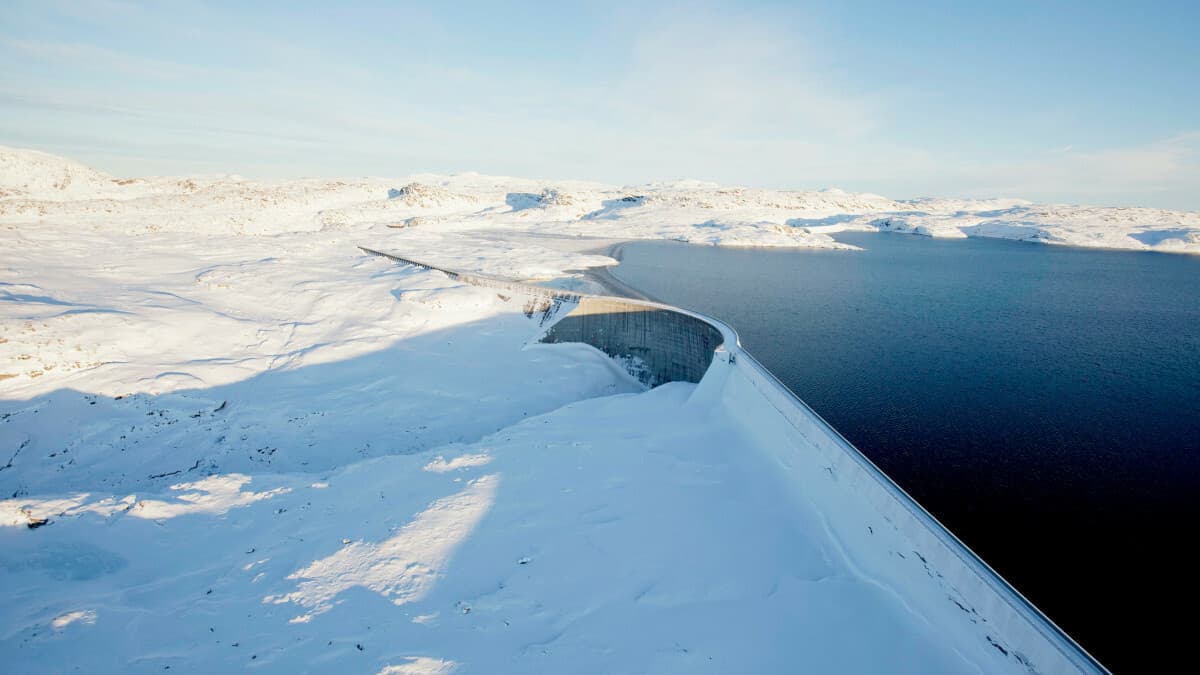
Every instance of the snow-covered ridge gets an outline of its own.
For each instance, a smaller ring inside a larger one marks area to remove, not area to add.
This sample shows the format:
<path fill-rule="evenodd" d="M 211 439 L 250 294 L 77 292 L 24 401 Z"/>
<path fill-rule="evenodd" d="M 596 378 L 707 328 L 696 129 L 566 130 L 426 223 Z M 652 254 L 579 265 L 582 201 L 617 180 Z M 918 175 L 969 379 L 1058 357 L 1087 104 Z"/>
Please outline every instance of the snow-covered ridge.
<path fill-rule="evenodd" d="M 1200 253 L 1200 213 L 1160 209 L 1040 205 L 1014 199 L 971 200 L 953 199 L 894 200 L 877 195 L 836 190 L 790 191 L 727 187 L 692 180 L 621 187 L 577 181 L 543 181 L 469 174 L 442 176 L 424 174 L 398 178 L 314 179 L 255 181 L 232 176 L 193 178 L 113 178 L 76 162 L 40 152 L 0 147 L 0 226 L 16 227 L 66 220 L 98 230 L 116 229 L 130 233 L 170 231 L 204 234 L 274 234 L 329 229 L 386 227 L 420 229 L 422 237 L 438 237 L 467 229 L 632 239 L 666 239 L 717 245 L 853 248 L 834 241 L 829 235 L 846 230 L 903 232 L 936 237 L 988 237 L 1077 246 Z"/>
<path fill-rule="evenodd" d="M 64 672 L 86 662 L 92 672 L 234 671 L 471 672 L 1029 672 L 1023 638 L 976 617 L 995 615 L 957 580 L 936 578 L 936 549 L 905 543 L 906 529 L 862 494 L 844 453 L 784 455 L 796 426 L 766 424 L 781 406 L 755 404 L 749 358 L 711 371 L 727 381 L 675 382 L 647 391 L 613 360 L 584 343 L 542 344 L 543 326 L 524 300 L 502 289 L 468 287 L 438 272 L 404 268 L 355 249 L 363 244 L 452 268 L 525 279 L 611 263 L 590 240 L 562 234 L 709 237 L 714 243 L 828 240 L 744 206 L 717 207 L 758 193 L 691 185 L 628 188 L 470 176 L 260 183 L 237 178 L 147 179 L 95 190 L 58 201 L 56 188 L 26 188 L 0 200 L 0 636 L 0 661 L 12 672 Z M 846 204 L 868 198 L 830 192 L 806 197 Z"/>
<path fill-rule="evenodd" d="M 26 197 L 42 200 L 55 200 L 93 197 L 100 194 L 113 194 L 129 182 L 115 179 L 77 162 L 38 151 L 0 147 L 0 198 Z"/>

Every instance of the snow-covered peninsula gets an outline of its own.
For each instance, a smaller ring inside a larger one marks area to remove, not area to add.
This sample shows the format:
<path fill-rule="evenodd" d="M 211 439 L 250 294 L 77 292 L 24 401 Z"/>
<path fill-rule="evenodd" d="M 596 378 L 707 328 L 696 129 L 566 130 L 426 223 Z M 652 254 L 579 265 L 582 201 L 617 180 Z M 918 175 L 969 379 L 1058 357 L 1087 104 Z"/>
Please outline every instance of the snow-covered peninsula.
<path fill-rule="evenodd" d="M 844 522 L 879 505 L 853 502 L 832 464 L 812 472 L 768 447 L 754 414 L 728 404 L 728 393 L 681 381 L 647 390 L 611 359 L 586 344 L 539 344 L 544 327 L 514 298 L 360 252 L 359 245 L 401 253 L 442 266 L 520 279 L 559 279 L 615 261 L 594 252 L 600 240 L 654 238 L 726 245 L 843 247 L 828 235 L 840 229 L 892 229 L 942 236 L 997 236 L 1076 245 L 1200 252 L 1200 215 L 1156 210 L 1034 206 L 1020 202 L 901 201 L 836 191 L 780 192 L 685 183 L 628 187 L 478 176 L 263 182 L 224 177 L 114 179 L 77 163 L 32 151 L 0 149 L 0 655 L 11 672 L 214 672 L 246 667 L 373 673 L 462 672 L 1029 672 L 1030 661 L 958 586 L 888 528 L 889 517 Z M 894 570 L 913 570 L 919 583 L 901 585 Z"/>

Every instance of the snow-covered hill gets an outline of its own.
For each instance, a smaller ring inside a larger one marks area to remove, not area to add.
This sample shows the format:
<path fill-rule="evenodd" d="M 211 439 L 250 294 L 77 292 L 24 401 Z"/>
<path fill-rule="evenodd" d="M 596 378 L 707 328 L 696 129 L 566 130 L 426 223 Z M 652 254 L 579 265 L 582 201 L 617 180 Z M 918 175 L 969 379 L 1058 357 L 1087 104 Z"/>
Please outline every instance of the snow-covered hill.
<path fill-rule="evenodd" d="M 897 199 L 838 190 L 788 191 L 725 187 L 692 181 L 620 187 L 574 181 L 542 181 L 465 174 L 452 176 L 417 175 L 394 179 L 368 178 L 333 180 L 253 181 L 235 177 L 114 179 L 75 162 L 34 151 L 0 148 L 0 227 L 20 227 L 62 221 L 104 231 L 271 235 L 285 232 L 382 227 L 421 229 L 425 238 L 469 229 L 629 239 L 652 238 L 721 245 L 847 248 L 828 236 L 841 230 L 892 231 L 939 237 L 988 237 L 1077 246 L 1200 253 L 1200 213 L 1147 208 L 1108 208 L 1033 204 L 1019 200 Z"/>
<path fill-rule="evenodd" d="M 0 145 L 0 199 L 25 198 L 47 201 L 94 198 L 98 196 L 118 194 L 121 188 L 135 181 L 124 181 L 110 177 L 80 163 L 50 154 L 32 150 L 8 148 Z"/>
<path fill-rule="evenodd" d="M 881 523 L 835 532 L 829 513 L 850 511 L 788 486 L 748 423 L 681 382 L 646 391 L 602 353 L 584 344 L 538 344 L 542 326 L 513 298 L 359 252 L 359 243 L 449 266 L 522 278 L 563 277 L 571 270 L 613 263 L 587 235 L 620 239 L 654 237 L 728 245 L 837 246 L 827 231 L 935 218 L 935 205 L 838 192 L 776 192 L 686 183 L 620 188 L 585 183 L 464 176 L 261 182 L 232 177 L 112 179 L 74 163 L 37 153 L 3 150 L 0 207 L 0 662 L 3 672 L 223 672 L 257 667 L 269 672 L 443 673 L 448 672 L 1029 672 L 1020 652 L 1005 646 L 926 566 L 914 588 L 883 585 L 846 546 L 847 538 L 885 541 Z M 1023 204 L 980 203 L 976 216 L 942 214 L 963 223 L 1071 220 L 1083 210 L 1039 212 Z M 1152 227 L 1194 232 L 1194 214 L 1164 214 Z M 1138 218 L 1102 210 L 1108 231 L 1143 227 Z M 918 559 L 879 544 L 873 564 Z"/>

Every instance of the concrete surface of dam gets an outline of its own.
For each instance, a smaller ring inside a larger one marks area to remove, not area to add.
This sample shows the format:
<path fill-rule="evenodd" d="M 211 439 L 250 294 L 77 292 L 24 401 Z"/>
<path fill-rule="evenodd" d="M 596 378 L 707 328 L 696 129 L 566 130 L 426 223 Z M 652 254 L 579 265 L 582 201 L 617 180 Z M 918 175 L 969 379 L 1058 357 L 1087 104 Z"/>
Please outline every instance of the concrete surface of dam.
<path fill-rule="evenodd" d="M 992 649 L 1017 670 L 1042 674 L 1107 672 L 1105 668 L 967 547 L 740 346 L 735 330 L 717 319 L 658 303 L 571 293 L 510 280 L 445 270 L 395 255 L 364 248 L 365 252 L 444 273 L 454 279 L 525 298 L 526 314 L 541 313 L 545 342 L 582 342 L 595 347 L 616 360 L 649 387 L 677 380 L 697 383 L 688 404 L 704 406 L 738 426 L 754 443 L 744 450 L 763 453 L 775 468 L 795 504 L 813 505 L 823 516 L 825 529 L 856 568 L 856 573 L 899 597 L 915 612 L 914 621 L 931 621 L 951 644 L 974 642 Z"/>
<path fill-rule="evenodd" d="M 622 300 L 584 296 L 572 310 L 553 324 L 542 338 L 542 342 L 580 342 L 588 344 L 621 361 L 631 373 L 646 385 L 653 386 L 673 381 L 700 382 L 712 362 L 716 349 L 725 342 L 722 333 L 710 323 L 695 316 L 670 309 L 627 302 Z"/>

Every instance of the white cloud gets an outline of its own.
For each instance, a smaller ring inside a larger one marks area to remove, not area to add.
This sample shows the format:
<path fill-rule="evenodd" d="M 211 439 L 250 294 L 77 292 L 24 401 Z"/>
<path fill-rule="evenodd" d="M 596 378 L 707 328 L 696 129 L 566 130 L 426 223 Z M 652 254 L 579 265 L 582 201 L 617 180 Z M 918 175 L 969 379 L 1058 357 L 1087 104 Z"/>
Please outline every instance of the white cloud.
<path fill-rule="evenodd" d="M 1190 131 L 1139 145 L 1091 150 L 1060 149 L 1020 160 L 992 164 L 978 163 L 964 171 L 964 178 L 971 184 L 970 191 L 977 194 L 1004 194 L 1024 196 L 1036 199 L 1058 199 L 1068 194 L 1097 203 L 1130 204 L 1137 202 L 1166 205 L 1166 201 L 1183 208 L 1198 208 L 1196 195 L 1200 195 L 1200 131 Z"/>
<path fill-rule="evenodd" d="M 983 128 L 964 147 L 943 147 L 937 130 L 902 127 L 913 114 L 953 115 L 898 83 L 888 91 L 865 89 L 862 74 L 841 70 L 839 51 L 827 44 L 822 26 L 788 6 L 755 9 L 704 4 L 608 10 L 612 22 L 594 27 L 605 39 L 603 58 L 571 68 L 506 60 L 504 44 L 496 44 L 497 58 L 460 62 L 436 45 L 454 40 L 453 15 L 431 10 L 393 22 L 398 32 L 387 44 L 352 50 L 355 35 L 333 28 L 318 45 L 291 29 L 267 31 L 231 20 L 234 11 L 194 4 L 177 11 L 143 5 L 134 18 L 110 29 L 143 33 L 171 31 L 180 38 L 173 52 L 128 41 L 36 41 L 20 33 L 0 38 L 0 55 L 50 68 L 0 72 L 0 141 L 68 155 L 120 175 L 233 172 L 262 178 L 463 171 L 628 183 L 685 178 L 776 188 L 840 187 L 897 196 L 1010 196 L 1041 200 L 1199 208 L 1200 190 L 1197 131 L 1129 147 L 1085 149 L 1082 143 L 1023 157 L 1004 137 L 1016 131 Z M 921 82 L 950 98 L 958 90 L 953 82 Z M 219 41 L 230 46 L 222 58 L 208 58 L 204 48 Z M 104 0 L 82 13 L 104 16 Z M 563 62 L 573 66 L 579 54 L 567 53 Z M 439 36 L 431 52 L 427 35 Z"/>
<path fill-rule="evenodd" d="M 743 135 L 755 135 L 765 131 L 800 139 L 820 137 L 830 133 L 850 137 L 863 135 L 879 126 L 869 96 L 849 91 L 816 55 L 805 48 L 803 37 L 777 28 L 768 16 L 725 10 L 673 12 L 661 23 L 639 32 L 633 42 L 628 71 L 617 92 L 617 102 L 624 102 L 638 115 L 655 114 L 665 125 L 695 131 L 707 128 Z"/>
<path fill-rule="evenodd" d="M 137 56 L 100 46 L 81 42 L 24 39 L 0 37 L 0 47 L 37 60 L 54 62 L 75 69 L 98 71 L 154 80 L 165 79 L 180 79 L 207 74 L 209 69 L 176 63 L 160 59 Z"/>

